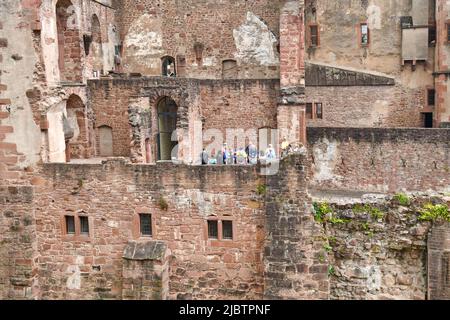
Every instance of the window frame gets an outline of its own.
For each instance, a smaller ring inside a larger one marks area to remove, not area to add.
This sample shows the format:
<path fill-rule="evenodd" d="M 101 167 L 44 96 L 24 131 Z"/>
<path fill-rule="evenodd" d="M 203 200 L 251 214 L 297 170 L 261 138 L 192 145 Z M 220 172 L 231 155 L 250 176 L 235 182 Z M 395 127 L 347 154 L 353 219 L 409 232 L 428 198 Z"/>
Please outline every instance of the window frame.
<path fill-rule="evenodd" d="M 61 215 L 61 223 L 62 237 L 64 241 L 91 241 L 93 234 L 93 220 L 91 216 L 84 212 L 76 213 L 71 212 L 67 212 Z M 74 227 L 75 233 L 69 233 L 68 227 L 68 223 L 67 218 L 69 217 L 73 217 L 74 223 Z M 81 227 L 81 219 L 86 219 L 88 228 L 88 233 L 82 232 Z"/>
<path fill-rule="evenodd" d="M 76 234 L 76 219 L 75 215 L 64 215 L 64 228 L 63 228 L 65 235 L 75 236 Z M 71 218 L 73 222 L 73 232 L 69 232 L 69 226 L 68 219 Z"/>
<path fill-rule="evenodd" d="M 324 118 L 324 103 L 322 102 L 309 102 L 305 104 L 305 116 L 306 120 L 323 120 Z M 321 107 L 321 117 L 317 116 L 319 115 L 317 112 L 317 106 L 320 105 Z M 308 112 L 308 109 L 311 105 L 311 116 Z"/>
<path fill-rule="evenodd" d="M 434 87 L 430 87 L 426 89 L 426 105 L 430 107 L 435 107 L 436 103 L 436 91 Z M 433 104 L 430 104 L 430 96 L 431 98 L 430 92 L 433 92 Z"/>
<path fill-rule="evenodd" d="M 447 20 L 446 23 L 446 42 L 449 46 L 450 44 L 450 20 Z"/>
<path fill-rule="evenodd" d="M 371 38 L 369 25 L 367 21 L 363 22 L 360 22 L 358 25 L 358 42 L 360 47 L 362 48 L 366 48 L 370 46 L 370 42 Z M 363 43 L 362 40 L 363 34 L 362 29 L 364 25 L 367 26 L 367 43 Z"/>
<path fill-rule="evenodd" d="M 224 244 L 237 241 L 236 240 L 236 226 L 235 219 L 232 217 L 224 217 L 210 216 L 205 219 L 204 228 L 204 234 L 205 238 L 209 243 L 214 244 Z M 217 239 L 215 238 L 210 238 L 209 235 L 209 222 L 211 222 L 212 221 L 217 221 L 218 235 Z M 223 232 L 224 230 L 223 222 L 230 222 L 231 224 L 231 228 L 232 238 L 230 239 L 228 238 L 224 238 Z"/>
<path fill-rule="evenodd" d="M 310 23 L 308 28 L 309 36 L 308 38 L 309 46 L 312 47 L 316 48 L 320 46 L 320 31 L 319 24 L 315 23 Z M 312 31 L 314 27 L 316 30 L 316 44 L 313 43 L 313 35 Z"/>
<path fill-rule="evenodd" d="M 143 238 L 153 238 L 153 215 L 150 213 L 139 213 L 139 229 L 140 237 Z M 149 216 L 150 218 L 150 234 L 144 234 L 143 231 L 143 227 L 142 220 L 143 216 Z"/>

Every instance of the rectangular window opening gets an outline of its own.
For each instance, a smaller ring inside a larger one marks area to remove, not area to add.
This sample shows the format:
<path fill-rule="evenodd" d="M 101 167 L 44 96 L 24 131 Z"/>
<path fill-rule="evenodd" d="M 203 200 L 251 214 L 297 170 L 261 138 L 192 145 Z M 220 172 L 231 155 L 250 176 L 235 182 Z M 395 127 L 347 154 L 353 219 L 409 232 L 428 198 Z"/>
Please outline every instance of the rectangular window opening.
<path fill-rule="evenodd" d="M 218 239 L 218 221 L 214 220 L 210 220 L 206 223 L 208 223 L 208 238 L 211 239 Z"/>
<path fill-rule="evenodd" d="M 428 106 L 434 106 L 435 104 L 435 97 L 436 93 L 435 89 L 428 89 L 427 92 L 427 102 Z"/>
<path fill-rule="evenodd" d="M 423 114 L 424 127 L 427 128 L 433 128 L 433 113 L 423 113 L 422 116 Z"/>
<path fill-rule="evenodd" d="M 429 29 L 429 47 L 434 47 L 436 44 L 436 27 L 434 26 L 430 26 Z"/>
<path fill-rule="evenodd" d="M 84 217 L 79 217 L 80 225 L 80 234 L 85 235 L 89 235 L 89 221 L 88 217 L 82 216 Z"/>
<path fill-rule="evenodd" d="M 150 237 L 152 236 L 152 221 L 151 214 L 141 214 L 140 217 L 140 228 L 141 236 L 145 236 Z"/>
<path fill-rule="evenodd" d="M 316 115 L 317 119 L 323 119 L 323 110 L 322 103 L 316 103 Z"/>
<path fill-rule="evenodd" d="M 450 23 L 448 23 L 447 26 L 447 40 L 449 44 L 450 42 Z"/>
<path fill-rule="evenodd" d="M 368 24 L 364 23 L 363 22 L 360 26 L 361 38 L 361 45 L 366 46 L 369 44 L 369 31 Z"/>
<path fill-rule="evenodd" d="M 232 221 L 222 221 L 222 229 L 223 239 L 226 240 L 233 240 L 233 225 Z"/>
<path fill-rule="evenodd" d="M 74 216 L 65 216 L 66 230 L 66 234 L 74 235 L 75 233 L 75 220 Z"/>
<path fill-rule="evenodd" d="M 316 25 L 311 25 L 310 28 L 310 40 L 311 46 L 318 46 L 319 44 L 318 26 Z"/>
<path fill-rule="evenodd" d="M 307 103 L 306 106 L 306 118 L 309 119 L 313 119 L 313 112 L 312 107 L 313 109 L 313 104 L 311 103 Z"/>

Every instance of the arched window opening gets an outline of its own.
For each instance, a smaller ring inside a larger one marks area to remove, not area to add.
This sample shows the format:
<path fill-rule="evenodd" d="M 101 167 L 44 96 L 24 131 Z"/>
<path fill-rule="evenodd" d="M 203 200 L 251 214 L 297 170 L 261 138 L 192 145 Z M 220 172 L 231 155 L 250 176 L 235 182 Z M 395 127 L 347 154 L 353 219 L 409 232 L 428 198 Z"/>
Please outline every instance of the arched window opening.
<path fill-rule="evenodd" d="M 66 104 L 67 118 L 68 124 L 73 130 L 73 136 L 68 142 L 68 159 L 81 159 L 85 157 L 85 153 L 88 142 L 85 113 L 85 107 L 83 102 L 79 96 L 73 94 L 69 98 Z"/>
<path fill-rule="evenodd" d="M 179 141 L 172 141 L 172 138 L 176 130 L 177 122 L 177 112 L 178 108 L 174 100 L 168 97 L 163 97 L 159 102 L 157 106 L 158 120 L 158 160 L 163 161 L 167 161 L 172 160 L 172 153 Z"/>
<path fill-rule="evenodd" d="M 176 77 L 176 67 L 175 60 L 173 57 L 167 56 L 162 58 L 162 74 L 163 76 L 172 77 Z"/>
<path fill-rule="evenodd" d="M 92 42 L 91 47 L 92 47 L 90 52 L 92 56 L 92 60 L 93 76 L 96 78 L 103 74 L 103 52 L 102 43 L 101 26 L 98 17 L 94 14 L 92 17 L 91 22 Z"/>
<path fill-rule="evenodd" d="M 113 156 L 113 132 L 111 127 L 104 125 L 105 126 L 101 126 L 98 128 L 99 136 L 99 150 L 100 156 L 105 157 L 109 157 Z"/>

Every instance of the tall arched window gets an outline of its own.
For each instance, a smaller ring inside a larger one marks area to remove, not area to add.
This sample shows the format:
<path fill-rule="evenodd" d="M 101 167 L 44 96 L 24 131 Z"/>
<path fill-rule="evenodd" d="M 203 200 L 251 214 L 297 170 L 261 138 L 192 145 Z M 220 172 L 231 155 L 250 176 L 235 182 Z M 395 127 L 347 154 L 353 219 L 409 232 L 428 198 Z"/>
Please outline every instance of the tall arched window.
<path fill-rule="evenodd" d="M 167 56 L 162 58 L 162 74 L 163 76 L 172 77 L 176 77 L 176 65 L 175 60 L 174 58 L 170 56 Z"/>
<path fill-rule="evenodd" d="M 91 22 L 92 40 L 90 54 L 92 57 L 92 66 L 95 78 L 101 75 L 103 71 L 103 52 L 102 43 L 101 26 L 98 17 L 94 14 L 92 17 Z"/>
<path fill-rule="evenodd" d="M 83 102 L 79 96 L 72 94 L 69 98 L 66 104 L 67 120 L 70 126 L 74 130 L 74 134 L 68 143 L 68 158 L 73 159 L 77 159 L 84 158 L 85 154 L 85 149 L 87 145 L 87 132 L 86 128 L 85 107 Z"/>
<path fill-rule="evenodd" d="M 174 150 L 178 143 L 177 141 L 172 141 L 172 136 L 176 130 L 177 122 L 177 110 L 178 108 L 174 100 L 168 97 L 163 97 L 159 102 L 157 106 L 158 120 L 158 159 L 164 161 L 172 160 L 172 151 Z"/>

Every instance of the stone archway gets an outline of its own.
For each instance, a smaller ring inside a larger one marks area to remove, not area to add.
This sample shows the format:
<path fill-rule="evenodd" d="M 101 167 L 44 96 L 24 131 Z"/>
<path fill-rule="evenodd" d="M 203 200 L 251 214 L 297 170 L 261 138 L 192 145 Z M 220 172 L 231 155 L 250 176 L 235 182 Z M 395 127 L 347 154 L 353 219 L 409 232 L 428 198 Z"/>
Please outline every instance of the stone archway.
<path fill-rule="evenodd" d="M 158 134 L 157 144 L 158 156 L 158 161 L 168 161 L 173 160 L 174 154 L 173 156 L 174 151 L 177 146 L 178 142 L 177 140 L 173 139 L 174 133 L 177 129 L 178 111 L 178 107 L 176 103 L 172 98 L 165 96 L 160 99 L 157 104 Z"/>

